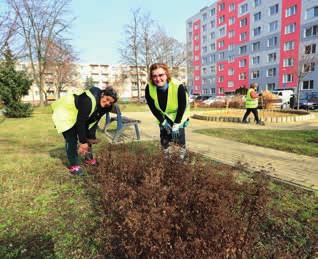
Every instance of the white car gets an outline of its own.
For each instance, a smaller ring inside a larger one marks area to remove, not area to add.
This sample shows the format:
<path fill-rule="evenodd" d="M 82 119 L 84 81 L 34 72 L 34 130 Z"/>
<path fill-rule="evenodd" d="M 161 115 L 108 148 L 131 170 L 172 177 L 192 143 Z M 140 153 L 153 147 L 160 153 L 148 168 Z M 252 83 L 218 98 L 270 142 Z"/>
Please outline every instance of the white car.
<path fill-rule="evenodd" d="M 217 96 L 215 97 L 211 97 L 204 101 L 202 102 L 206 105 L 210 105 L 215 102 L 222 101 L 223 101 L 226 99 L 222 96 Z"/>

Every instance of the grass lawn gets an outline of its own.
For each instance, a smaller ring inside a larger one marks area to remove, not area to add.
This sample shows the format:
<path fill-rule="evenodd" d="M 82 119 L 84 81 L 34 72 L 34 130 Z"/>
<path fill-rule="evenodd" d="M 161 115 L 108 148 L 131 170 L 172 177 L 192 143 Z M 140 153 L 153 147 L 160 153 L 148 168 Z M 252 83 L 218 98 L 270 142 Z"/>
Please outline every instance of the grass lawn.
<path fill-rule="evenodd" d="M 77 177 L 69 175 L 65 166 L 66 162 L 63 137 L 57 133 L 52 124 L 50 109 L 46 108 L 36 108 L 34 114 L 31 118 L 15 119 L 8 119 L 0 116 L 0 225 L 0 258 L 92 258 L 97 257 L 106 233 L 100 226 L 103 218 L 100 200 L 101 195 L 92 175 L 87 175 L 83 177 Z M 300 218 L 304 221 L 313 217 L 315 205 L 315 196 L 292 189 L 287 189 L 281 185 L 273 184 L 273 188 L 280 194 L 281 198 L 272 202 L 283 210 L 292 210 L 296 214 L 301 211 Z M 107 141 L 100 136 L 103 141 L 98 145 L 97 152 L 101 152 Z M 300 224 L 298 219 L 291 219 L 291 224 Z"/>
<path fill-rule="evenodd" d="M 86 183 L 89 177 L 80 178 L 69 175 L 65 166 L 66 161 L 64 151 L 63 137 L 57 133 L 53 126 L 49 109 L 45 107 L 36 109 L 33 118 L 11 119 L 0 118 L 0 217 L 0 258 L 77 258 L 81 256 L 85 258 L 92 258 L 97 255 L 98 243 L 102 233 L 98 233 L 99 218 L 98 205 L 98 196 L 93 195 Z"/>
<path fill-rule="evenodd" d="M 249 129 L 245 130 L 239 129 L 203 129 L 195 131 L 198 133 L 236 141 L 269 148 L 305 155 L 316 157 L 318 157 L 318 130 L 261 130 Z"/>

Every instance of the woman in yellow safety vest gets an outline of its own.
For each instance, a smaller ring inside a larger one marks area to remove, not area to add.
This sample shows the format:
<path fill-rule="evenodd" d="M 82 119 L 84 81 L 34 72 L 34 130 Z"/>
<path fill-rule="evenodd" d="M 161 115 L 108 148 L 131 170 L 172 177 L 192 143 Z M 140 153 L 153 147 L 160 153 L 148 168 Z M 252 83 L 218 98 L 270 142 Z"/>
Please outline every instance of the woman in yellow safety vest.
<path fill-rule="evenodd" d="M 93 87 L 80 94 L 70 94 L 63 97 L 52 104 L 53 113 L 52 118 L 58 133 L 62 133 L 65 140 L 66 153 L 69 163 L 69 170 L 71 174 L 82 175 L 83 171 L 79 163 L 78 152 L 85 156 L 85 163 L 91 165 L 96 165 L 96 161 L 93 157 L 92 152 L 91 145 L 97 143 L 96 136 L 96 130 L 98 122 L 103 115 L 111 111 L 113 105 L 118 99 L 116 91 L 111 87 L 106 87 L 106 89 L 102 90 L 96 87 Z M 80 142 L 78 150 L 77 148 L 78 140 Z"/>
<path fill-rule="evenodd" d="M 188 94 L 186 88 L 181 84 L 179 84 L 171 78 L 170 72 L 168 66 L 162 63 L 156 63 L 150 66 L 149 77 L 149 82 L 145 89 L 145 97 L 150 110 L 157 120 L 160 130 L 160 141 L 164 152 L 169 154 L 169 147 L 171 143 L 176 143 L 180 148 L 180 157 L 183 159 L 186 153 L 185 130 L 189 123 L 189 109 Z"/>
<path fill-rule="evenodd" d="M 264 125 L 265 124 L 261 121 L 260 120 L 258 116 L 258 109 L 257 111 L 258 103 L 258 96 L 259 96 L 256 91 L 258 84 L 254 82 L 254 83 L 251 84 L 249 89 L 248 89 L 246 97 L 245 102 L 246 111 L 243 118 L 242 123 L 248 123 L 247 120 L 248 117 L 251 112 L 253 113 L 256 123 L 260 125 Z"/>

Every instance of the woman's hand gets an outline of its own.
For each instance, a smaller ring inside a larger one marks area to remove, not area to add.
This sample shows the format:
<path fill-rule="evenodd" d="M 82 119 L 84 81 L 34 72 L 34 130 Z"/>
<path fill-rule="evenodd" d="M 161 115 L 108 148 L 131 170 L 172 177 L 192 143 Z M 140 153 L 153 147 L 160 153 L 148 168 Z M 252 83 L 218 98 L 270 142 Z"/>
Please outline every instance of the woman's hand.
<path fill-rule="evenodd" d="M 84 155 L 89 152 L 89 147 L 88 143 L 83 143 L 85 144 L 80 144 L 78 150 L 78 152 L 82 155 Z"/>

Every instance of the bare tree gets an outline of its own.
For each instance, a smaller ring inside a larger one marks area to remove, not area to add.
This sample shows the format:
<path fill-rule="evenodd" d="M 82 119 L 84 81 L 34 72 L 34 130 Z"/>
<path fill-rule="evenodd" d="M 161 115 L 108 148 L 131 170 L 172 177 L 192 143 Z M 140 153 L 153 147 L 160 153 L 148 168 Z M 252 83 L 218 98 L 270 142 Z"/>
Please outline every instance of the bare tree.
<path fill-rule="evenodd" d="M 186 48 L 184 44 L 179 42 L 179 41 L 172 37 L 168 36 L 164 29 L 160 27 L 159 26 L 154 36 L 155 40 L 153 45 L 154 53 L 154 59 L 158 62 L 166 63 L 167 64 L 171 67 L 179 66 L 181 65 L 185 65 L 186 57 Z"/>
<path fill-rule="evenodd" d="M 40 104 L 42 105 L 47 98 L 46 90 L 44 85 L 45 73 L 49 61 L 47 60 L 49 51 L 53 43 L 63 38 L 63 33 L 70 27 L 70 22 L 64 19 L 68 13 L 68 6 L 72 0 L 7 0 L 8 5 L 10 6 L 17 16 L 16 30 L 21 37 L 25 46 L 28 60 L 30 62 L 33 78 L 39 90 L 40 96 Z"/>
<path fill-rule="evenodd" d="M 141 48 L 141 61 L 145 68 L 145 71 L 148 76 L 150 66 L 154 61 L 154 55 L 153 57 L 154 47 L 153 49 L 155 39 L 154 34 L 154 20 L 151 18 L 150 13 L 148 13 L 141 16 L 141 28 L 139 38 L 140 36 Z"/>
<path fill-rule="evenodd" d="M 141 60 L 140 59 L 140 44 L 141 46 L 139 34 L 140 28 L 141 11 L 140 9 L 136 9 L 131 11 L 132 19 L 131 23 L 126 25 L 125 26 L 125 37 L 126 37 L 123 43 L 122 42 L 122 46 L 119 50 L 122 62 L 129 65 L 133 66 L 137 79 L 137 86 L 138 100 L 140 100 L 141 94 L 139 75 L 139 68 Z"/>
<path fill-rule="evenodd" d="M 77 80 L 77 68 L 75 62 L 77 59 L 74 51 L 71 45 L 61 41 L 57 43 L 52 43 L 49 51 L 47 57 L 47 71 L 51 76 L 52 74 L 52 79 L 54 83 L 55 91 L 58 99 L 60 97 L 60 93 L 68 86 L 75 84 Z"/>
<path fill-rule="evenodd" d="M 317 55 L 312 53 L 311 50 L 311 45 L 307 46 L 306 46 L 301 49 L 301 53 L 298 64 L 297 68 L 297 71 L 295 71 L 294 75 L 296 75 L 297 85 L 297 89 L 296 87 L 297 93 L 296 92 L 297 99 L 297 109 L 299 109 L 300 103 L 300 97 L 301 87 L 306 76 L 313 71 L 315 66 L 318 62 L 318 57 Z"/>
<path fill-rule="evenodd" d="M 182 65 L 185 65 L 186 58 L 185 45 L 172 37 L 168 36 L 162 27 L 158 26 L 151 17 L 149 13 L 143 14 L 140 8 L 132 11 L 132 19 L 131 23 L 125 26 L 125 38 L 120 49 L 119 50 L 122 62 L 129 65 L 133 68 L 134 72 L 129 74 L 134 78 L 135 83 L 137 81 L 138 98 L 140 101 L 142 78 L 141 74 L 145 73 L 149 74 L 149 68 L 152 63 L 159 62 L 168 64 L 172 68 Z"/>
<path fill-rule="evenodd" d="M 6 47 L 7 46 L 11 45 L 10 42 L 10 40 L 14 34 L 16 27 L 17 16 L 16 15 L 12 15 L 9 11 L 1 13 L 0 14 L 0 54 L 2 54 Z"/>

